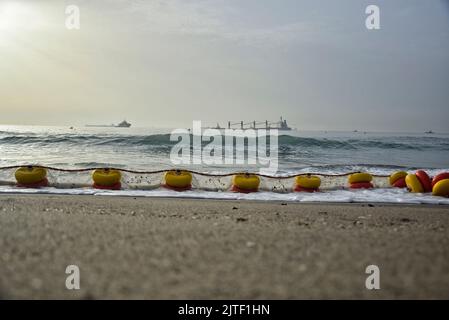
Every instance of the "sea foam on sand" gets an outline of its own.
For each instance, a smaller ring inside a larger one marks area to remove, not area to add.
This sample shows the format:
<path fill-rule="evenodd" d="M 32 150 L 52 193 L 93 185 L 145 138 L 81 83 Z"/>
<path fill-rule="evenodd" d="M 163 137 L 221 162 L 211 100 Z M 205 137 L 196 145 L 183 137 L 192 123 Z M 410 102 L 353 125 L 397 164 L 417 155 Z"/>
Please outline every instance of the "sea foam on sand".
<path fill-rule="evenodd" d="M 78 195 L 117 196 L 162 197 L 185 198 L 212 199 L 235 200 L 285 201 L 294 202 L 327 202 L 348 203 L 352 202 L 361 203 L 371 202 L 384 203 L 419 204 L 436 204 L 449 205 L 449 198 L 437 197 L 430 194 L 411 193 L 404 189 L 388 188 L 379 188 L 367 190 L 332 190 L 323 192 L 311 193 L 301 193 L 297 192 L 285 193 L 266 192 L 264 191 L 246 194 L 230 192 L 217 192 L 197 190 L 178 192 L 161 188 L 153 190 L 121 190 L 117 191 L 105 190 L 100 190 L 89 188 L 59 189 L 50 187 L 46 188 L 32 189 L 22 188 L 11 186 L 0 186 L 0 194 L 55 194 Z"/>

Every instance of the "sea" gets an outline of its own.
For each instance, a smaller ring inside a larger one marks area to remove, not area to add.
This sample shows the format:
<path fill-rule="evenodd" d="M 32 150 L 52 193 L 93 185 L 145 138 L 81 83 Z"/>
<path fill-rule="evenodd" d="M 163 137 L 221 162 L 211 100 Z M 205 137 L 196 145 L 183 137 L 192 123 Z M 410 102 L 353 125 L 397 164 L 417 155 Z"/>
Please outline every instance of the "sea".
<path fill-rule="evenodd" d="M 219 174 L 246 171 L 256 171 L 258 169 L 244 164 L 235 165 L 193 163 L 185 165 L 173 164 L 170 155 L 173 147 L 177 142 L 170 139 L 172 128 L 139 128 L 44 126 L 13 126 L 1 125 L 0 130 L 0 167 L 23 165 L 40 165 L 66 169 L 81 169 L 99 167 L 110 167 L 141 171 L 148 171 L 184 168 L 206 173 Z M 293 131 L 279 131 L 277 160 L 278 168 L 276 175 L 290 175 L 309 172 L 329 174 L 338 174 L 355 171 L 365 171 L 380 175 L 388 175 L 395 171 L 402 170 L 413 172 L 418 169 L 424 169 L 431 175 L 449 170 L 449 133 L 376 132 L 311 131 L 291 130 Z M 146 190 L 97 191 L 90 188 L 60 189 L 52 187 L 35 190 L 23 189 L 6 184 L 0 186 L 1 193 L 54 193 L 180 197 L 294 201 L 362 202 L 366 201 L 420 203 L 448 203 L 447 199 L 425 195 L 411 195 L 405 190 L 396 190 L 392 189 L 355 191 L 349 190 L 337 190 L 315 194 L 310 194 L 261 192 L 256 194 L 238 194 L 230 192 L 214 192 L 202 190 L 194 190 L 182 193 L 164 189 Z"/>

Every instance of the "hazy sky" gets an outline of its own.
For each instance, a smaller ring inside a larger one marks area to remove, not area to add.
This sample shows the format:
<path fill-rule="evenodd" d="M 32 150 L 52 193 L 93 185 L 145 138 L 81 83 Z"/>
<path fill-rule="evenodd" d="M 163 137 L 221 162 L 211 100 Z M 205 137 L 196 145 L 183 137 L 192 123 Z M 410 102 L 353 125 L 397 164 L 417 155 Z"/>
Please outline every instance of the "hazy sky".
<path fill-rule="evenodd" d="M 235 120 L 275 120 L 282 115 L 294 126 L 300 129 L 418 131 L 429 130 L 449 132 L 449 1 L 438 0 L 354 1 L 281 0 L 65 0 L 0 0 L 0 124 L 78 125 L 119 122 L 125 118 L 136 126 L 190 126 L 193 119 L 208 122 Z M 381 30 L 367 30 L 365 26 L 365 7 L 373 3 L 380 7 Z M 79 6 L 81 15 L 81 30 L 68 30 L 65 26 L 65 7 L 72 4 Z"/>

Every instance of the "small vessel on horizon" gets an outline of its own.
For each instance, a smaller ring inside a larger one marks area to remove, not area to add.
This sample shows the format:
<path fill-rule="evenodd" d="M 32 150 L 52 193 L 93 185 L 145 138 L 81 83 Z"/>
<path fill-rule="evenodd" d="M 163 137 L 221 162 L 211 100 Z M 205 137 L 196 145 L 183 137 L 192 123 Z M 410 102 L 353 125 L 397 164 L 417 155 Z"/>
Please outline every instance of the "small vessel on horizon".
<path fill-rule="evenodd" d="M 127 128 L 131 127 L 131 123 L 130 123 L 125 120 L 116 125 L 113 124 L 109 125 L 86 125 L 86 127 L 112 127 L 123 128 Z"/>
<path fill-rule="evenodd" d="M 121 122 L 117 125 L 116 126 L 116 127 L 127 128 L 131 127 L 131 124 L 129 123 L 125 120 Z"/>

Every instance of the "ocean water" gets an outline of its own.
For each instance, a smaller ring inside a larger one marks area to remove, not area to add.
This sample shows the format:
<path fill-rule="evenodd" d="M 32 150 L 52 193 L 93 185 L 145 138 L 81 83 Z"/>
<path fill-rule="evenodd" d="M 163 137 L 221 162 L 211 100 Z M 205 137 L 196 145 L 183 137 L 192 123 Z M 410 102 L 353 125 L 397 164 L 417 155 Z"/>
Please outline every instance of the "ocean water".
<path fill-rule="evenodd" d="M 257 172 L 258 168 L 245 165 L 218 165 L 192 164 L 184 166 L 174 165 L 170 159 L 170 151 L 176 142 L 170 141 L 171 129 L 137 128 L 50 127 L 28 126 L 0 126 L 0 167 L 34 164 L 70 169 L 96 167 L 112 167 L 142 171 L 150 171 L 182 167 L 202 172 L 219 173 L 227 173 L 246 170 Z M 308 172 L 327 173 L 343 173 L 353 171 L 366 171 L 376 174 L 387 175 L 396 170 L 413 171 L 417 169 L 425 169 L 432 175 L 444 171 L 449 171 L 449 134 L 356 132 L 290 131 L 279 133 L 278 175 L 284 175 Z M 361 196 L 373 200 L 386 199 L 376 191 L 356 192 L 345 190 L 336 190 L 337 194 L 328 193 L 326 199 L 345 201 L 355 201 Z M 301 201 L 325 200 L 319 195 L 289 195 L 284 197 L 280 194 L 268 196 L 263 193 L 256 195 L 239 195 L 238 197 Z M 423 198 L 413 199 L 407 194 L 396 191 L 392 195 L 390 190 L 386 200 L 405 198 L 406 202 L 429 202 Z M 206 197 L 216 197 L 198 189 L 181 196 Z M 0 192 L 19 192 L 19 189 L 11 186 L 2 186 Z M 227 198 L 236 198 L 236 194 L 221 192 L 218 197 Z M 91 191 L 84 189 L 83 193 L 92 192 L 109 195 L 118 193 Z M 153 191 L 153 195 L 166 196 L 167 191 Z M 54 188 L 49 188 L 44 192 L 59 192 Z M 141 192 L 151 192 L 135 190 L 133 194 Z M 33 192 L 27 189 L 22 192 Z"/>
<path fill-rule="evenodd" d="M 24 164 L 36 164 L 69 168 L 81 168 L 101 166 L 108 166 L 140 170 L 153 170 L 177 167 L 171 163 L 169 155 L 172 147 L 176 142 L 169 141 L 171 129 L 119 128 L 60 127 L 0 126 L 0 166 L 6 166 Z M 302 131 L 280 131 L 279 136 L 279 174 L 301 171 L 315 171 L 340 173 L 353 170 L 364 169 L 379 173 L 389 174 L 392 170 L 401 169 L 411 170 L 419 168 L 434 170 L 449 168 L 449 134 L 385 133 Z M 208 171 L 227 172 L 249 168 L 246 166 L 194 165 L 190 168 Z"/>

